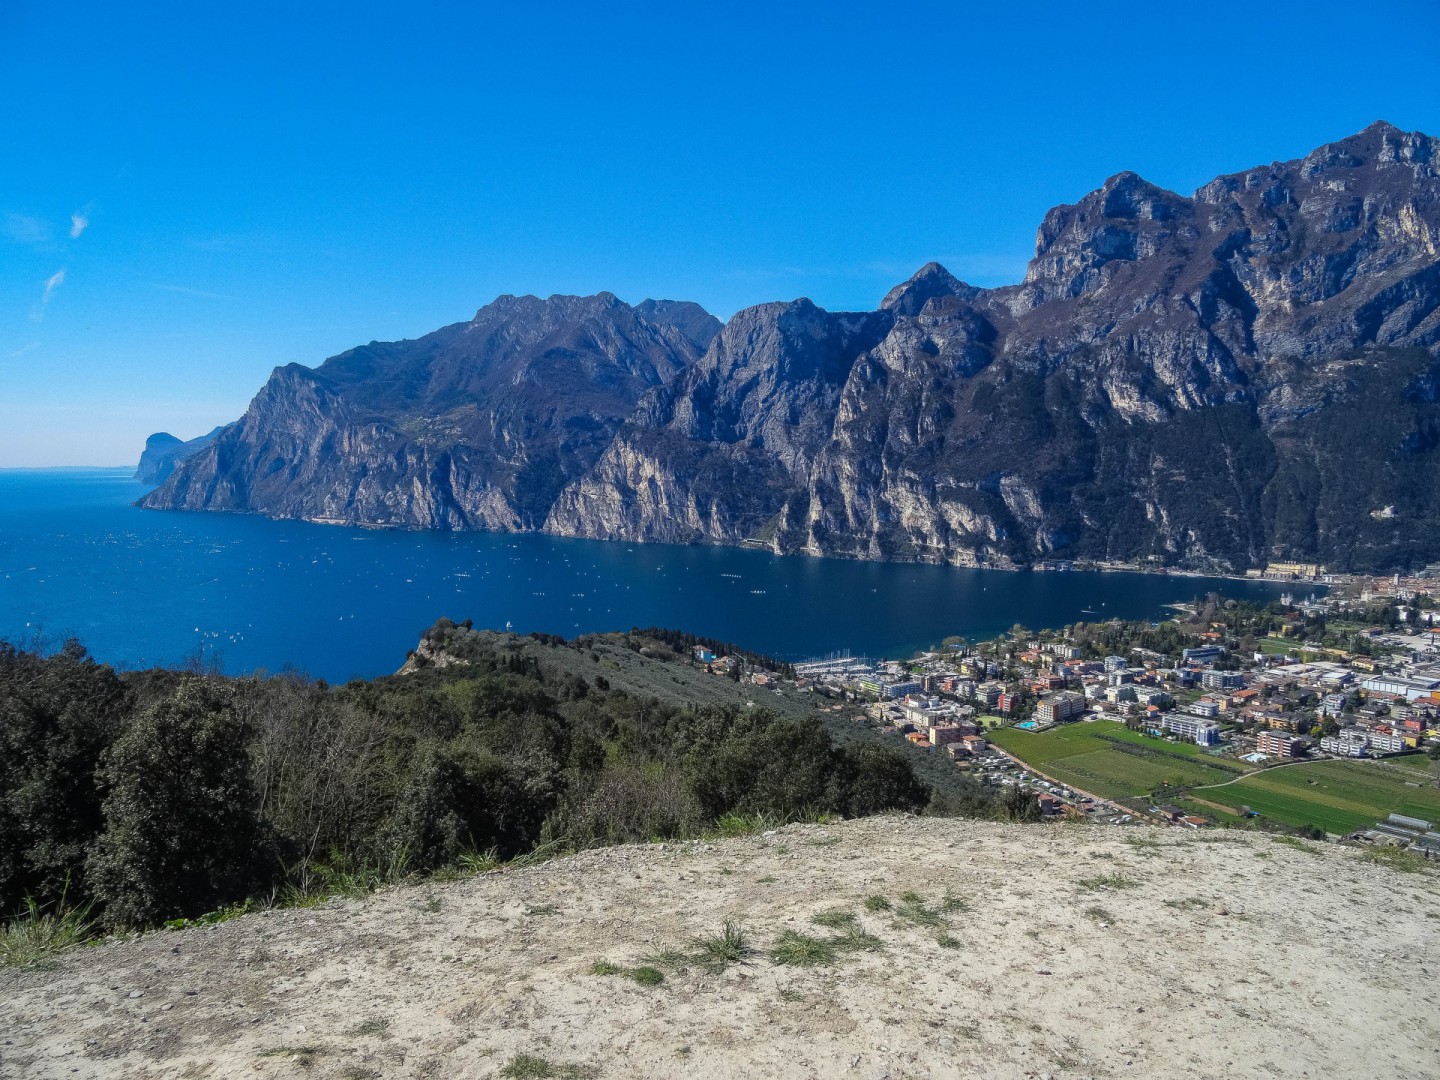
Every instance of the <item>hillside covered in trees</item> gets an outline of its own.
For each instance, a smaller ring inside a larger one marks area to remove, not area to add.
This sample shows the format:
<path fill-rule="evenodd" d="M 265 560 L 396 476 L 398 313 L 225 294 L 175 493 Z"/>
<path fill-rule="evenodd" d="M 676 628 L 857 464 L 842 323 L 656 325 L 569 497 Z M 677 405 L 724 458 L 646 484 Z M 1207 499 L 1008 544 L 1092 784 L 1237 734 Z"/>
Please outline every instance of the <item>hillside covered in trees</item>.
<path fill-rule="evenodd" d="M 53 653 L 0 644 L 0 910 L 83 908 L 108 928 L 133 927 L 198 916 L 238 903 L 302 902 L 343 889 L 546 853 L 624 842 L 744 830 L 747 823 L 924 811 L 996 817 L 1030 817 L 1030 804 L 1005 805 L 953 775 L 916 775 L 916 754 L 825 727 L 808 702 L 777 698 L 778 709 L 747 700 L 755 691 L 697 668 L 652 631 L 568 641 L 476 632 L 444 620 L 424 635 L 426 661 L 407 674 L 334 686 L 293 675 L 234 678 L 200 670 L 117 671 L 92 659 L 76 641 Z"/>

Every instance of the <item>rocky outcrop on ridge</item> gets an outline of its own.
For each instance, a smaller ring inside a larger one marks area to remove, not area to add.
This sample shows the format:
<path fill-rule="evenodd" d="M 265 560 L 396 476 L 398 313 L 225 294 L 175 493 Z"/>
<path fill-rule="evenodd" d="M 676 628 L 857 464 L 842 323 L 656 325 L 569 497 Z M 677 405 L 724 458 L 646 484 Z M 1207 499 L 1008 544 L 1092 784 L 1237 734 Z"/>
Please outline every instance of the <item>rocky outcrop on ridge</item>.
<path fill-rule="evenodd" d="M 138 463 L 134 478 L 142 483 L 156 485 L 164 482 L 174 471 L 178 464 L 197 453 L 212 442 L 222 429 L 218 427 L 205 434 L 189 441 L 182 440 L 167 432 L 158 432 L 149 437 Z"/>

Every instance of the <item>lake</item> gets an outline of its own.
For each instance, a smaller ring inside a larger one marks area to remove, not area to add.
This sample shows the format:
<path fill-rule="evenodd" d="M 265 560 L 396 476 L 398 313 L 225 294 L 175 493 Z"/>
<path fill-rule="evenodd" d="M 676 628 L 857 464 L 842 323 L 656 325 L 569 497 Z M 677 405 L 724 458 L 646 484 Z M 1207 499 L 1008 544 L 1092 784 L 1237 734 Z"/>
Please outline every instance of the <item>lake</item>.
<path fill-rule="evenodd" d="M 1138 574 L 1010 572 L 776 556 L 755 550 L 614 543 L 531 535 L 370 531 L 224 514 L 141 511 L 130 504 L 146 490 L 124 469 L 0 470 L 0 637 L 21 642 L 41 626 L 52 641 L 75 635 L 101 660 L 130 667 L 178 663 L 202 651 L 232 673 L 295 667 L 332 682 L 393 672 L 424 629 L 441 616 L 474 620 L 476 627 L 566 635 L 655 625 L 694 631 L 790 660 L 845 650 L 873 656 L 906 656 L 949 635 L 989 638 L 1018 623 L 1035 628 L 1110 617 L 1159 618 L 1167 605 L 1213 591 L 1229 597 L 1269 600 L 1284 589 L 1269 583 Z"/>

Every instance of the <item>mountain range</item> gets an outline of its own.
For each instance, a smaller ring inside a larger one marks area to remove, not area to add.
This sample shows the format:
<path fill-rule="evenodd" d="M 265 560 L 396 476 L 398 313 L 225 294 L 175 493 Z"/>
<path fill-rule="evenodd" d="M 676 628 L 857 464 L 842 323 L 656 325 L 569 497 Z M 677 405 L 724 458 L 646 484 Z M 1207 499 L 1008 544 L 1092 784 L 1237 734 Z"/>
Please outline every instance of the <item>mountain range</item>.
<path fill-rule="evenodd" d="M 1214 179 L 1187 198 L 1122 172 L 1077 202 L 1046 213 L 1024 281 L 1004 288 L 977 289 L 932 262 L 888 294 L 876 312 L 827 312 L 805 299 L 748 307 L 723 326 L 695 304 L 651 300 L 632 307 L 612 296 L 501 297 L 466 321 L 412 341 L 363 345 L 315 367 L 279 367 L 241 418 L 187 458 L 140 504 L 151 508 L 240 511 L 350 525 L 514 530 L 632 541 L 755 544 L 783 553 L 1014 567 L 1044 559 L 1097 558 L 1230 572 L 1290 559 L 1354 570 L 1404 569 L 1440 559 L 1440 140 L 1380 123 L 1301 158 Z"/>

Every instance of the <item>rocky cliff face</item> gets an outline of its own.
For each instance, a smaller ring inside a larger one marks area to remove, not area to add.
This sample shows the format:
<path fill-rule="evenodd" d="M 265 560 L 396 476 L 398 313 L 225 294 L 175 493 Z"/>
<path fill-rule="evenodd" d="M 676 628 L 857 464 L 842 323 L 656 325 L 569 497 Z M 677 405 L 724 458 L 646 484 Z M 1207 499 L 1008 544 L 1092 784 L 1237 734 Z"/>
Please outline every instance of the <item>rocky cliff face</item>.
<path fill-rule="evenodd" d="M 830 440 L 835 412 L 844 383 L 857 358 L 879 341 L 892 322 L 888 313 L 830 314 L 804 300 L 753 307 L 735 315 L 700 362 L 647 400 L 587 475 L 565 489 L 546 520 L 546 530 L 565 534 L 679 542 L 747 540 L 785 508 L 804 487 L 813 460 Z"/>
<path fill-rule="evenodd" d="M 999 565 L 1078 555 L 1230 570 L 1298 556 L 1361 568 L 1398 565 L 1440 558 L 1434 526 L 1440 519 L 1440 417 L 1433 408 L 1440 337 L 1440 185 L 1435 168 L 1436 140 L 1378 125 L 1305 158 L 1215 180 L 1188 199 L 1124 172 L 1079 202 L 1050 211 L 1039 229 L 1034 260 L 1022 284 L 991 291 L 966 286 L 934 263 L 891 292 L 877 314 L 822 318 L 858 328 L 850 339 L 781 333 L 789 308 L 772 304 L 741 313 L 704 360 L 666 393 L 682 401 L 636 415 L 587 476 L 566 488 L 546 524 L 558 532 L 629 539 L 759 540 L 778 552 Z M 821 385 L 786 376 L 808 367 L 829 373 Z M 726 396 L 717 398 L 707 371 L 725 379 Z"/>
<path fill-rule="evenodd" d="M 1358 569 L 1411 565 L 1440 558 L 1440 169 L 1438 140 L 1381 124 L 1304 157 L 1217 179 L 1187 198 L 1123 172 L 1075 204 L 1046 214 L 1024 282 L 996 290 L 972 288 L 932 263 L 890 293 L 876 313 L 828 313 L 803 300 L 740 311 L 719 335 L 693 305 L 626 308 L 613 299 L 502 300 L 483 311 L 485 356 L 527 357 L 520 382 L 480 375 L 497 364 L 438 366 L 429 357 L 465 353 L 472 323 L 415 342 L 366 347 L 321 366 L 280 370 L 244 418 L 151 498 L 150 505 L 246 509 L 339 521 L 515 529 L 641 541 L 759 542 L 778 552 L 1018 566 L 1042 557 L 1100 557 L 1229 570 L 1300 556 Z M 537 362 L 556 333 L 567 340 L 562 361 Z M 595 385 L 612 387 L 603 407 L 588 407 Z M 587 304 L 613 313 L 604 319 L 578 313 Z M 514 390 L 528 378 L 543 384 L 536 394 Z"/>
<path fill-rule="evenodd" d="M 133 478 L 143 483 L 157 485 L 164 482 L 174 471 L 178 463 L 187 459 L 197 453 L 215 439 L 221 429 L 217 427 L 208 433 L 188 441 L 182 440 L 167 432 L 154 433 L 148 438 Z"/>
<path fill-rule="evenodd" d="M 537 529 L 565 484 L 587 473 L 646 390 L 665 384 L 700 354 L 720 327 L 718 321 L 693 304 L 650 301 L 633 308 L 607 293 L 592 297 L 501 297 L 467 321 L 412 341 L 369 344 L 333 358 L 314 370 L 293 364 L 276 370 L 243 417 L 141 504 L 152 508 L 234 510 L 334 523 L 450 529 Z"/>

